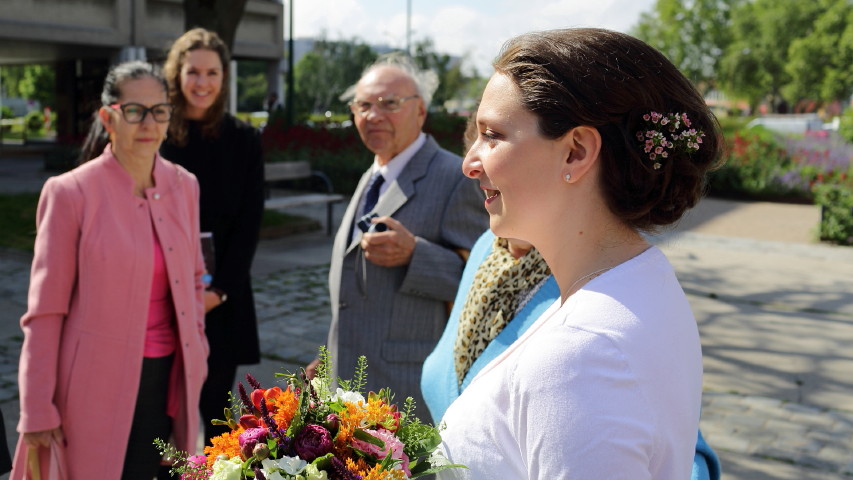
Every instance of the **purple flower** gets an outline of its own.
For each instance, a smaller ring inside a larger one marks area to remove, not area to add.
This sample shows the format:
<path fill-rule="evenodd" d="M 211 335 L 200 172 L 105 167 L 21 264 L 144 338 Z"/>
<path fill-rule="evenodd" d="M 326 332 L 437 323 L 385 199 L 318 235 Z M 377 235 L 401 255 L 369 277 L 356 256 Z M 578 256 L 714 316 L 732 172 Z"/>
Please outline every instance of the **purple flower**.
<path fill-rule="evenodd" d="M 262 388 L 260 383 L 249 373 L 247 373 L 246 376 L 247 382 L 255 389 L 260 389 Z"/>
<path fill-rule="evenodd" d="M 265 428 L 251 428 L 241 433 L 238 440 L 244 460 L 252 457 L 255 446 L 266 441 L 269 436 L 269 431 Z"/>
<path fill-rule="evenodd" d="M 335 431 L 339 428 L 340 420 L 339 416 L 335 414 L 327 414 L 325 421 L 326 428 L 331 431 Z"/>
<path fill-rule="evenodd" d="M 361 480 L 362 477 L 350 471 L 341 460 L 336 457 L 332 457 L 330 462 L 333 470 L 337 475 L 337 477 L 343 480 Z"/>
<path fill-rule="evenodd" d="M 253 406 L 251 399 L 250 399 L 242 382 L 238 382 L 238 390 L 240 398 L 245 408 L 252 412 Z"/>
<path fill-rule="evenodd" d="M 330 432 L 325 428 L 319 425 L 313 424 L 309 424 L 304 427 L 295 438 L 293 446 L 299 457 L 308 462 L 312 462 L 315 459 L 332 451 L 332 438 Z"/>

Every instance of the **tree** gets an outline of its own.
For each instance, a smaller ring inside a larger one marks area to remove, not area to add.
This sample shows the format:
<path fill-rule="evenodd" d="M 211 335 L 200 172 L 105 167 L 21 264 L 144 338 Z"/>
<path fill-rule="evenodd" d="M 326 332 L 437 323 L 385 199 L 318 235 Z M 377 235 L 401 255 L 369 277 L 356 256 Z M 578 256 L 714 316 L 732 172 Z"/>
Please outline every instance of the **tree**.
<path fill-rule="evenodd" d="M 783 89 L 792 79 L 786 67 L 789 61 L 789 49 L 795 39 L 807 36 L 814 27 L 816 19 L 823 10 L 821 2 L 803 2 L 799 0 L 757 0 L 741 4 L 733 11 L 731 32 L 732 40 L 720 65 L 720 75 L 724 89 L 729 94 L 745 97 L 753 108 L 763 101 L 768 99 L 773 111 L 779 111 L 784 102 Z"/>
<path fill-rule="evenodd" d="M 642 14 L 640 20 L 633 30 L 633 34 L 661 51 L 702 91 L 706 93 L 716 87 L 717 73 L 720 59 L 730 44 L 730 30 L 733 9 L 744 0 L 658 0 L 653 11 Z"/>
<path fill-rule="evenodd" d="M 44 105 L 55 105 L 55 70 L 52 65 L 36 64 L 34 65 L 23 65 L 3 66 L 0 70 L 0 82 L 5 96 L 37 101 Z"/>
<path fill-rule="evenodd" d="M 786 98 L 793 102 L 803 99 L 810 99 L 825 102 L 848 98 L 853 92 L 853 5 L 847 0 L 823 0 L 819 2 L 825 10 L 816 19 L 813 27 L 809 33 L 792 41 L 789 50 L 789 61 L 784 67 L 791 80 L 783 89 Z"/>
<path fill-rule="evenodd" d="M 330 41 L 322 39 L 315 42 L 311 51 L 304 55 L 294 67 L 295 87 L 295 105 L 298 112 L 311 113 L 330 111 L 342 112 L 346 110 L 346 105 L 339 98 L 349 87 L 357 82 L 364 68 L 377 59 L 376 53 L 367 45 L 359 40 L 345 41 Z"/>
<path fill-rule="evenodd" d="M 237 88 L 238 96 L 237 101 L 238 111 L 258 111 L 266 109 L 265 104 L 268 89 L 266 72 L 267 68 L 266 63 L 262 61 L 248 60 L 238 60 L 237 77 Z"/>
<path fill-rule="evenodd" d="M 461 61 L 446 54 L 441 54 L 435 51 L 433 41 L 426 38 L 415 43 L 413 59 L 419 68 L 432 70 L 438 75 L 439 85 L 433 96 L 432 105 L 443 109 L 445 102 L 451 99 L 464 90 L 469 79 L 461 71 Z"/>
<path fill-rule="evenodd" d="M 185 24 L 185 30 L 200 27 L 217 32 L 232 52 L 236 33 L 248 0 L 183 0 Z"/>

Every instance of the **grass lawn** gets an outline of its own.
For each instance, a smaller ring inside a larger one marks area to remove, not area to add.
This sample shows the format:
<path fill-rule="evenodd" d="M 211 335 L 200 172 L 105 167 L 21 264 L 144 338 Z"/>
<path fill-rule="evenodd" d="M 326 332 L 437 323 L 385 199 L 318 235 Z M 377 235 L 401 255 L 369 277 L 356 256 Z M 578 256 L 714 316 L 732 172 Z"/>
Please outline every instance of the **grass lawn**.
<path fill-rule="evenodd" d="M 24 193 L 22 194 L 0 195 L 0 246 L 28 251 L 32 252 L 35 236 L 35 216 L 39 193 Z"/>
<path fill-rule="evenodd" d="M 34 193 L 0 195 L 0 247 L 11 248 L 32 252 L 35 238 L 35 216 L 39 194 Z M 306 217 L 269 210 L 265 210 L 262 222 L 262 227 L 275 227 L 294 224 L 301 224 L 306 222 Z"/>

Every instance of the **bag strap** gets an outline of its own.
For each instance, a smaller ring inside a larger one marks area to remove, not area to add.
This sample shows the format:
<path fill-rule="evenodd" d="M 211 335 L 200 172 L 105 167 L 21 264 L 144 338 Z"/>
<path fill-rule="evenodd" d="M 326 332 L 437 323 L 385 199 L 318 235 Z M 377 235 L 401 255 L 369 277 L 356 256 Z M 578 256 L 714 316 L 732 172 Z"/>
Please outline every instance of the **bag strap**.
<path fill-rule="evenodd" d="M 49 480 L 64 480 L 68 478 L 65 454 L 65 449 L 60 445 L 55 437 L 51 437 L 51 442 L 50 453 Z"/>

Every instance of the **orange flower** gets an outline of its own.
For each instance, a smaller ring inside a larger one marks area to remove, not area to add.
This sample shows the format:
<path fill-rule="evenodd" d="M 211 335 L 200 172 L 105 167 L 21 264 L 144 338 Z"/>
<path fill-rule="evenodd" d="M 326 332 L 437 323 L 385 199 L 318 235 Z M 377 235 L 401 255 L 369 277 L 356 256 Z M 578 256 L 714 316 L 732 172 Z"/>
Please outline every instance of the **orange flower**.
<path fill-rule="evenodd" d="M 278 389 L 278 393 L 270 398 L 268 398 L 268 402 L 274 407 L 270 409 L 272 416 L 279 428 L 287 429 L 296 413 L 299 403 L 299 399 L 295 392 L 289 387 L 283 392 L 277 387 L 273 387 Z"/>
<path fill-rule="evenodd" d="M 221 454 L 225 454 L 229 458 L 240 457 L 241 453 L 239 443 L 239 435 L 245 431 L 242 427 L 238 428 L 225 433 L 219 436 L 210 439 L 212 446 L 205 446 L 204 452 L 207 457 L 207 466 L 211 468 L 217 457 Z"/>
<path fill-rule="evenodd" d="M 347 470 L 363 478 L 361 480 L 407 480 L 408 478 L 402 470 L 395 469 L 387 470 L 383 470 L 379 464 L 372 466 L 368 465 L 361 457 L 355 460 L 351 458 L 347 458 L 345 463 Z"/>
<path fill-rule="evenodd" d="M 351 434 L 355 428 L 371 428 L 384 423 L 394 420 L 394 408 L 378 398 L 370 398 L 366 404 L 362 402 L 346 404 L 346 409 L 340 413 L 340 429 Z"/>
<path fill-rule="evenodd" d="M 396 469 L 386 470 L 382 470 L 379 464 L 377 464 L 365 474 L 362 474 L 362 480 L 407 480 L 405 473 L 401 470 Z"/>
<path fill-rule="evenodd" d="M 354 473 L 362 477 L 366 475 L 366 474 L 371 468 L 365 461 L 364 459 L 360 458 L 346 457 L 345 462 L 346 467 L 349 471 Z"/>

